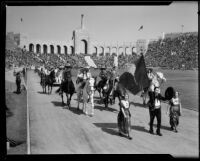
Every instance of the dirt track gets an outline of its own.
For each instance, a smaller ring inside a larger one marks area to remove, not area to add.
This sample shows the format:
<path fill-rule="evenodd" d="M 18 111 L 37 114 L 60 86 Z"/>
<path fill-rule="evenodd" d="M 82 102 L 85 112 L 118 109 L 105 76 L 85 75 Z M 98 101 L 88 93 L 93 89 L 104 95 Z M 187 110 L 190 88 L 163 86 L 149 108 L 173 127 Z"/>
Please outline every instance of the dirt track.
<path fill-rule="evenodd" d="M 175 133 L 170 130 L 169 122 L 166 114 L 166 105 L 163 103 L 162 110 L 162 127 L 161 131 L 163 135 L 162 137 L 155 135 L 148 134 L 149 124 L 148 126 L 149 118 L 149 113 L 148 109 L 143 107 L 141 97 L 130 95 L 132 120 L 132 128 L 131 135 L 133 139 L 132 141 L 118 135 L 117 123 L 118 101 L 107 110 L 104 109 L 103 105 L 95 104 L 95 115 L 92 117 L 86 116 L 76 110 L 76 94 L 73 96 L 70 110 L 63 108 L 61 104 L 61 97 L 53 92 L 59 87 L 54 87 L 51 95 L 43 94 L 42 89 L 39 83 L 40 79 L 33 71 L 29 71 L 28 76 L 28 102 L 30 114 L 30 128 L 31 154 L 96 154 L 94 153 L 103 154 L 107 154 L 112 153 L 116 154 L 120 153 L 125 154 L 125 153 L 138 154 L 170 154 L 174 156 L 193 157 L 197 157 L 199 154 L 198 140 L 199 136 L 198 129 L 198 112 L 185 109 L 183 109 L 183 114 L 180 119 L 180 124 L 178 128 L 179 133 Z"/>

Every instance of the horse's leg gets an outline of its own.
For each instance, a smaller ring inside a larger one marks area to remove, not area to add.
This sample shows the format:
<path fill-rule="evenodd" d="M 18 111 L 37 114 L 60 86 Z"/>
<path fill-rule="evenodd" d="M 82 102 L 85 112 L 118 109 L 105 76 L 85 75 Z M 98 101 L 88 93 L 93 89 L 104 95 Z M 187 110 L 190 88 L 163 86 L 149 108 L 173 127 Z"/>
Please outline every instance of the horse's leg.
<path fill-rule="evenodd" d="M 63 95 L 63 91 L 61 94 L 62 102 L 63 107 L 64 106 Z"/>
<path fill-rule="evenodd" d="M 44 85 L 45 91 L 46 94 L 46 84 Z"/>
<path fill-rule="evenodd" d="M 71 99 L 73 95 L 73 94 L 74 93 L 70 94 L 69 101 L 69 108 L 72 106 L 70 105 L 71 103 Z"/>
<path fill-rule="evenodd" d="M 146 92 L 144 92 L 143 95 L 143 105 L 146 105 Z"/>
<path fill-rule="evenodd" d="M 66 92 L 67 101 L 67 105 L 69 109 L 70 107 L 70 103 L 68 94 Z"/>
<path fill-rule="evenodd" d="M 51 86 L 50 91 L 50 95 L 52 92 L 52 85 L 53 87 L 52 83 L 51 85 L 50 88 Z"/>
<path fill-rule="evenodd" d="M 94 98 L 94 92 L 92 92 L 90 99 L 91 97 L 91 114 L 93 117 L 94 113 L 94 101 L 93 96 Z"/>
<path fill-rule="evenodd" d="M 106 108 L 108 108 L 108 102 L 109 96 L 106 95 L 104 98 L 105 109 Z"/>
<path fill-rule="evenodd" d="M 78 99 L 78 105 L 77 109 L 80 110 L 79 106 L 80 104 L 81 99 L 82 95 L 81 97 L 81 92 L 80 90 L 77 96 L 79 97 L 77 97 Z M 82 110 L 83 110 L 83 109 L 82 108 Z"/>

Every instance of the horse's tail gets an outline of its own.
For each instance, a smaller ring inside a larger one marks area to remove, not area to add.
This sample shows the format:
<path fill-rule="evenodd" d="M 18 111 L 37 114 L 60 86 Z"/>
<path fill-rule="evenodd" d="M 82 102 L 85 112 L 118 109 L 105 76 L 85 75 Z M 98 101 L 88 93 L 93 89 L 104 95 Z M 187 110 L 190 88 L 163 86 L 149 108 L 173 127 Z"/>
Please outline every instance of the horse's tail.
<path fill-rule="evenodd" d="M 55 92 L 55 93 L 59 93 L 60 91 L 60 86 Z"/>

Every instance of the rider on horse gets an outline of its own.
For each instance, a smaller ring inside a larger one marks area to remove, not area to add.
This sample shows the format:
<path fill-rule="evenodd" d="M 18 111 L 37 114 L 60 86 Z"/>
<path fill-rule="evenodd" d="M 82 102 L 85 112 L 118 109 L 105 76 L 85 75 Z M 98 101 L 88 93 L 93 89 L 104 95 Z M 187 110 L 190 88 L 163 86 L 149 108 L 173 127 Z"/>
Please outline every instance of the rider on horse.
<path fill-rule="evenodd" d="M 111 94 L 113 97 L 114 91 L 116 88 L 117 76 L 116 67 L 114 66 L 111 71 L 110 81 L 111 81 L 113 89 L 112 90 Z"/>
<path fill-rule="evenodd" d="M 83 89 L 85 87 L 86 83 L 87 80 L 91 78 L 91 74 L 89 70 L 90 67 L 88 66 L 84 67 L 86 68 L 81 68 L 77 76 L 77 80 L 76 82 L 78 85 L 77 90 L 77 94 L 78 104 L 77 108 L 79 111 L 79 103 L 82 97 Z"/>
<path fill-rule="evenodd" d="M 91 78 L 91 74 L 89 69 L 91 68 L 88 66 L 84 67 L 86 68 L 82 68 L 79 72 L 81 73 L 78 73 L 77 78 L 78 78 L 82 81 L 79 82 L 83 82 L 81 84 L 81 88 L 84 88 L 85 84 L 87 80 L 87 79 Z"/>
<path fill-rule="evenodd" d="M 62 88 L 64 84 L 65 84 L 67 80 L 70 81 L 72 80 L 71 76 L 72 78 L 71 70 L 72 66 L 68 63 L 67 63 L 64 68 L 63 72 L 62 73 L 62 78 L 60 88 L 60 90 L 61 88 L 60 93 L 62 93 L 62 89 L 64 88 Z"/>
<path fill-rule="evenodd" d="M 99 69 L 101 70 L 99 74 L 99 76 L 101 79 L 103 85 L 106 83 L 107 77 L 106 67 L 104 66 L 103 66 Z M 103 87 L 102 86 L 102 88 L 103 88 Z"/>

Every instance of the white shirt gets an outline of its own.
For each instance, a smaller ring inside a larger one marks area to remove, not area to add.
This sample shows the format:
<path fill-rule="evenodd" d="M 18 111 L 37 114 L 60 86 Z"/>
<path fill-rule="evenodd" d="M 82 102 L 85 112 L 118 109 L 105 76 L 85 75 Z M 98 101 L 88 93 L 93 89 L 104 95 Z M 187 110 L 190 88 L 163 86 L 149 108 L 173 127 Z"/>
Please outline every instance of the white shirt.
<path fill-rule="evenodd" d="M 87 78 L 91 78 L 91 73 L 87 72 L 89 73 L 84 74 L 82 73 L 78 74 L 77 78 L 78 77 L 80 77 L 84 79 L 85 81 Z"/>
<path fill-rule="evenodd" d="M 179 102 L 179 98 L 172 98 L 172 101 L 174 105 L 179 105 L 180 103 Z"/>
<path fill-rule="evenodd" d="M 161 104 L 160 100 L 156 99 L 155 100 L 155 109 L 156 109 L 160 108 Z"/>
<path fill-rule="evenodd" d="M 124 108 L 128 109 L 129 107 L 129 101 L 122 100 L 121 102 L 124 107 Z"/>

